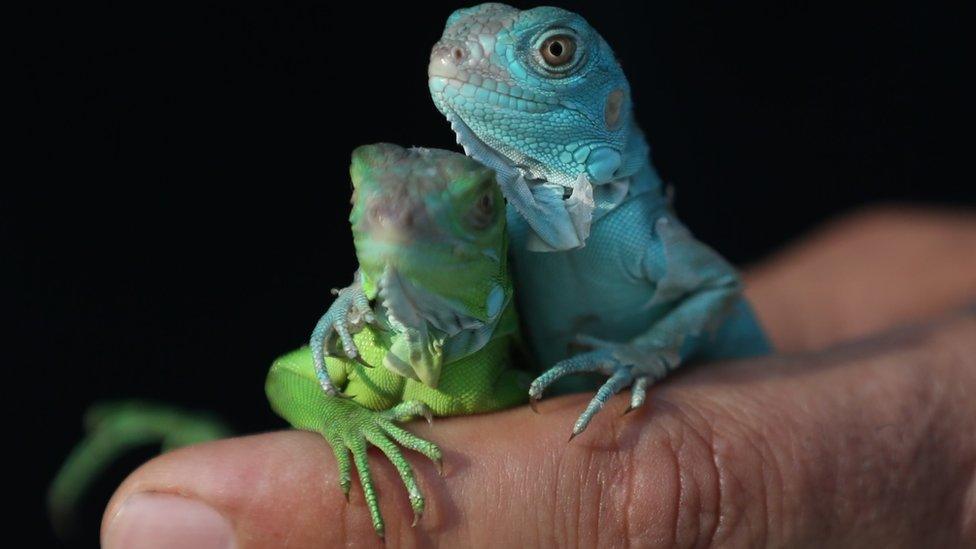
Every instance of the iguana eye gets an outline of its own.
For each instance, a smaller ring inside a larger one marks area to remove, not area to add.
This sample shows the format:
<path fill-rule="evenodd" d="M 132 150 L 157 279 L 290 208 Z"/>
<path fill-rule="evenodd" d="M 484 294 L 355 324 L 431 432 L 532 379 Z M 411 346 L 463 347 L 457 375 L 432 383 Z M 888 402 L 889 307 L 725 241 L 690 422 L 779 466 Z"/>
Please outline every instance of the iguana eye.
<path fill-rule="evenodd" d="M 576 52 L 576 42 L 574 38 L 566 34 L 558 34 L 546 38 L 542 43 L 539 50 L 540 54 L 547 65 L 555 68 L 564 66 L 573 60 Z"/>
<path fill-rule="evenodd" d="M 494 201 L 492 195 L 487 193 L 482 195 L 478 202 L 479 209 L 490 212 L 492 209 Z"/>
<path fill-rule="evenodd" d="M 492 193 L 488 192 L 480 196 L 470 211 L 468 217 L 468 221 L 473 228 L 479 230 L 484 229 L 491 225 L 495 217 L 495 201 Z"/>

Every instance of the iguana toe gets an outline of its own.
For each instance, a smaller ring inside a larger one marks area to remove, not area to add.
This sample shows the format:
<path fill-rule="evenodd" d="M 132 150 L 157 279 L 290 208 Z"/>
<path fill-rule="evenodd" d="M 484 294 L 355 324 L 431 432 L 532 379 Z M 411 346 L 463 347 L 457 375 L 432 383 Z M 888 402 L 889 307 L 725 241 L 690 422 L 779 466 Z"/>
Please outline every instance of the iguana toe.
<path fill-rule="evenodd" d="M 561 361 L 535 379 L 529 387 L 530 400 L 539 400 L 546 388 L 559 379 L 568 375 L 587 372 L 598 372 L 612 374 L 618 362 L 607 349 L 600 349 L 577 355 Z"/>
<path fill-rule="evenodd" d="M 349 400 L 329 399 L 328 422 L 320 431 L 332 448 L 336 458 L 339 474 L 339 483 L 348 502 L 352 467 L 356 469 L 374 528 L 380 537 L 384 537 L 385 527 L 367 457 L 369 445 L 376 446 L 396 469 L 406 490 L 414 516 L 414 523 L 422 517 L 425 507 L 425 501 L 411 465 L 404 455 L 400 446 L 419 452 L 435 462 L 440 470 L 441 451 L 437 446 L 399 427 L 395 422 L 406 421 L 419 416 L 430 416 L 430 409 L 420 401 L 407 401 L 384 411 L 369 410 Z"/>
<path fill-rule="evenodd" d="M 573 427 L 573 437 L 583 432 L 586 428 L 592 419 L 605 405 L 609 398 L 632 383 L 633 377 L 630 367 L 618 364 L 614 372 L 611 376 L 599 389 Z"/>
<path fill-rule="evenodd" d="M 646 398 L 647 389 L 653 380 L 649 375 L 636 377 L 631 390 L 631 401 L 629 407 L 623 412 L 626 414 L 642 406 Z"/>

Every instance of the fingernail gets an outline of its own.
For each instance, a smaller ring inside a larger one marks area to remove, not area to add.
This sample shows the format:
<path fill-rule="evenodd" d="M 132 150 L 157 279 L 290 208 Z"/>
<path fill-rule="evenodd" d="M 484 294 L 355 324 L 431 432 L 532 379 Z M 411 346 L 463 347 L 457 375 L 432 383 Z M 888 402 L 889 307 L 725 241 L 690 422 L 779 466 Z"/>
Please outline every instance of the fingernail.
<path fill-rule="evenodd" d="M 201 502 L 178 495 L 158 493 L 137 493 L 127 498 L 111 518 L 102 540 L 102 546 L 107 549 L 122 548 L 145 549 L 155 549 L 183 547 L 231 549 L 237 546 L 230 522 L 214 509 Z"/>

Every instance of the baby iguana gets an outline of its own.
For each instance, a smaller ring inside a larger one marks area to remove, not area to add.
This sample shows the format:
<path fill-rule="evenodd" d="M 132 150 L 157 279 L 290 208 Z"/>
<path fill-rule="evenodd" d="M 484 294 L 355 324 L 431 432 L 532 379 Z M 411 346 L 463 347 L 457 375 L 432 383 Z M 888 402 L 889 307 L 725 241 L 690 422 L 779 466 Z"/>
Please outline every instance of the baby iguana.
<path fill-rule="evenodd" d="M 580 434 L 613 394 L 632 385 L 630 410 L 644 404 L 648 387 L 687 360 L 742 357 L 766 353 L 771 349 L 750 307 L 741 296 L 739 274 L 720 255 L 694 238 L 675 215 L 665 188 L 650 161 L 649 148 L 633 114 L 629 84 L 609 45 L 581 16 L 558 8 L 542 7 L 523 11 L 506 5 L 490 3 L 454 11 L 430 56 L 428 85 L 436 107 L 445 115 L 466 153 L 496 171 L 498 183 L 506 200 L 514 279 L 530 344 L 541 364 L 548 368 L 532 384 L 528 392 L 533 403 L 558 378 L 584 372 L 599 372 L 609 376 L 574 425 L 572 435 Z M 339 336 L 345 356 L 356 356 L 355 344 L 348 334 L 350 313 L 365 314 L 360 287 L 354 283 L 323 317 L 326 334 Z M 310 344 L 320 350 L 325 339 L 321 323 Z M 325 391 L 334 391 L 324 380 Z"/>
<path fill-rule="evenodd" d="M 277 359 L 269 373 L 265 389 L 274 410 L 297 428 L 321 433 L 335 452 L 342 490 L 349 495 L 352 463 L 356 466 L 374 527 L 382 537 L 384 529 L 366 457 L 368 443 L 378 447 L 396 467 L 407 489 L 416 520 L 424 511 L 424 501 L 410 466 L 396 442 L 439 463 L 442 454 L 437 446 L 402 429 L 395 423 L 419 416 L 449 416 L 497 410 L 526 402 L 527 374 L 511 369 L 510 354 L 518 333 L 508 270 L 504 204 L 492 171 L 463 155 L 440 150 L 406 149 L 387 143 L 356 148 L 350 171 L 354 188 L 350 218 L 358 262 L 356 303 L 348 320 L 358 352 L 355 359 L 322 356 L 308 346 Z M 325 378 L 332 392 L 323 391 L 319 380 Z M 316 359 L 323 367 L 316 372 Z M 348 289 L 338 299 L 348 298 Z"/>

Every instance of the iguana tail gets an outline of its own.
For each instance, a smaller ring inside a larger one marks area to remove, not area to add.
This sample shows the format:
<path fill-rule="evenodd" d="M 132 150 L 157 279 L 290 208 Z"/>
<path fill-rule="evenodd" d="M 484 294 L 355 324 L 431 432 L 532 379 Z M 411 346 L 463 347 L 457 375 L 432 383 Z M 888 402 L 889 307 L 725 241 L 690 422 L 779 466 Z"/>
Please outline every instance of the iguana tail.
<path fill-rule="evenodd" d="M 48 507 L 51 520 L 56 532 L 63 537 L 72 529 L 77 505 L 86 491 L 99 475 L 124 453 L 137 447 L 160 443 L 163 452 L 179 447 L 229 436 L 231 432 L 222 422 L 209 414 L 188 412 L 177 407 L 139 401 L 96 403 L 85 413 L 84 422 L 87 436 L 74 447 L 55 477 L 48 491 Z"/>

